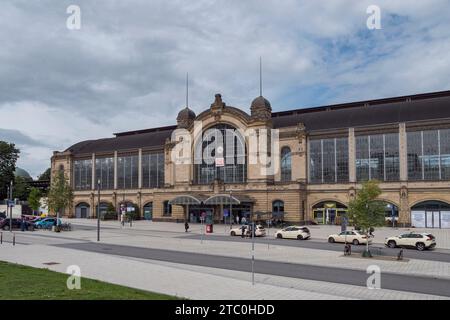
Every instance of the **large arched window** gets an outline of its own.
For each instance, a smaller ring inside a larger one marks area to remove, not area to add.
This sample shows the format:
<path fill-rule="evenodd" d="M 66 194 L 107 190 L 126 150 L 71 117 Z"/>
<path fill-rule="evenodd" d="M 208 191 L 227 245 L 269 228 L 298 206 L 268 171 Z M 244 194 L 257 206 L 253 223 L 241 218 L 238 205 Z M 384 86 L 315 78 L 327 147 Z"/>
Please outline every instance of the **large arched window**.
<path fill-rule="evenodd" d="M 292 180 L 291 161 L 291 149 L 288 147 L 283 147 L 281 150 L 281 181 L 290 181 Z"/>
<path fill-rule="evenodd" d="M 219 124 L 207 129 L 202 133 L 202 137 L 196 141 L 194 153 L 194 181 L 198 184 L 208 184 L 213 182 L 217 179 L 227 183 L 242 183 L 246 181 L 247 172 L 246 167 L 246 153 L 245 140 L 238 130 L 231 126 L 226 124 Z"/>

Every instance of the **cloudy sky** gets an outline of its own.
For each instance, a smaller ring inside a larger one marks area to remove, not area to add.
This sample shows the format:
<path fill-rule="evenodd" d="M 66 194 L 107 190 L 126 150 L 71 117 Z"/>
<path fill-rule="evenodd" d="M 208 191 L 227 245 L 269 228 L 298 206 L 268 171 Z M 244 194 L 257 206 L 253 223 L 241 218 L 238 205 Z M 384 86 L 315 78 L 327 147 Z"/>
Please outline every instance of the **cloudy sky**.
<path fill-rule="evenodd" d="M 270 100 L 274 111 L 450 89 L 450 2 L 446 0 L 412 1 L 370 1 L 232 0 L 220 1 L 204 0 L 98 1 L 64 0 L 42 1 L 2 0 L 0 4 L 0 139 L 16 143 L 21 150 L 21 157 L 18 164 L 35 177 L 49 167 L 52 150 L 61 151 L 78 141 L 112 136 L 116 132 L 175 124 L 176 113 L 185 103 L 185 73 L 190 74 L 190 104 L 196 112 L 206 109 L 214 99 L 214 94 L 220 92 L 225 102 L 248 111 L 251 100 L 259 94 L 259 56 L 263 59 L 263 95 Z M 381 30 L 369 30 L 366 25 L 368 5 L 377 4 L 381 10 Z M 81 9 L 81 30 L 69 30 L 66 25 L 68 5 L 78 5 Z"/>

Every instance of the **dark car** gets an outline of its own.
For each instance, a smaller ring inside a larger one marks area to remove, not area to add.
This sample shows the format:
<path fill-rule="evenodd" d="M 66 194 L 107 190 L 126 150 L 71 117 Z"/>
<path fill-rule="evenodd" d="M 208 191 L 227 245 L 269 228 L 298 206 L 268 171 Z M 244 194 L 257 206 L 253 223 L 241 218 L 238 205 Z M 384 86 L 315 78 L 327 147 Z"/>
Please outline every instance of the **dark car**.
<path fill-rule="evenodd" d="M 10 218 L 7 218 L 0 221 L 0 229 L 6 230 L 10 230 Z M 22 219 L 14 218 L 12 220 L 12 228 L 15 229 L 21 229 L 22 223 Z M 25 221 L 25 230 L 30 231 L 34 231 L 34 225 L 31 223 L 27 221 Z"/>

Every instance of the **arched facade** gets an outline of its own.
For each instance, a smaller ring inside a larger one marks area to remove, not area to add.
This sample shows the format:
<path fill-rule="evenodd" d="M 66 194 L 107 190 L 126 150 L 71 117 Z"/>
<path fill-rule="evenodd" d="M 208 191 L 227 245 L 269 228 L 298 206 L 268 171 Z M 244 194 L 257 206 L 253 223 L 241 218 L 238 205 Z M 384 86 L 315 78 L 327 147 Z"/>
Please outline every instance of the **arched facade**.
<path fill-rule="evenodd" d="M 386 214 L 386 219 L 394 217 L 400 226 L 412 226 L 420 218 L 416 204 L 426 201 L 440 201 L 449 203 L 450 163 L 447 156 L 450 147 L 450 108 L 436 107 L 429 98 L 436 98 L 436 94 L 414 96 L 415 105 L 400 105 L 396 99 L 375 102 L 369 107 L 355 103 L 287 111 L 273 112 L 270 102 L 263 97 L 258 97 L 242 109 L 227 105 L 217 93 L 211 106 L 197 114 L 188 107 L 181 108 L 174 126 L 119 133 L 113 138 L 80 142 L 61 152 L 56 152 L 52 158 L 52 175 L 62 169 L 74 190 L 74 205 L 66 209 L 66 215 L 95 217 L 98 198 L 96 178 L 104 179 L 100 193 L 100 202 L 110 203 L 119 211 L 122 200 L 134 204 L 142 218 L 158 221 L 197 221 L 204 212 L 217 222 L 229 221 L 230 210 L 232 217 L 245 216 L 255 212 L 275 212 L 273 205 L 277 200 L 282 202 L 284 220 L 294 223 L 340 223 L 349 203 L 358 193 L 364 181 L 374 178 L 379 179 L 382 192 L 379 199 L 390 204 L 391 215 Z M 194 205 L 184 204 L 169 205 L 168 201 L 184 195 L 191 195 L 203 200 L 215 195 L 227 195 L 231 193 L 239 202 L 228 208 L 226 202 L 212 204 L 198 203 Z M 447 211 L 439 208 L 439 216 L 432 207 L 423 210 L 425 227 L 432 220 L 432 227 L 446 227 Z M 222 135 L 228 130 L 238 130 L 238 134 L 224 140 L 221 151 L 209 149 L 216 140 L 209 130 L 218 129 Z M 183 142 L 179 137 L 186 138 L 191 142 L 186 153 L 189 159 L 181 162 L 174 156 Z M 268 147 L 269 153 L 265 164 L 259 145 Z M 206 149 L 212 161 L 205 164 L 203 154 Z M 201 162 L 197 163 L 196 145 L 200 146 Z M 450 104 L 450 93 L 439 96 Z M 412 108 L 409 112 L 400 108 Z M 226 163 L 233 158 L 234 164 Z"/>

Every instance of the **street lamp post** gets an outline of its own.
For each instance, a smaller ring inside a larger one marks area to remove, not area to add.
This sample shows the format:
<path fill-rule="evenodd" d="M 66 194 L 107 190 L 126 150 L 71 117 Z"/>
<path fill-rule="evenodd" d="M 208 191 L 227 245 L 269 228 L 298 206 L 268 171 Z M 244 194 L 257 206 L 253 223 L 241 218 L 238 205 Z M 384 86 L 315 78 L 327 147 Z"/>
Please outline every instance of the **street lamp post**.
<path fill-rule="evenodd" d="M 11 180 L 9 190 L 10 194 L 9 197 L 12 202 L 13 200 L 13 180 Z M 13 206 L 9 204 L 10 216 L 10 222 L 9 220 L 10 226 L 10 232 L 12 232 L 12 210 Z"/>
<path fill-rule="evenodd" d="M 230 231 L 232 228 L 232 220 L 231 222 L 232 216 L 232 192 L 230 189 L 230 210 L 229 214 L 230 224 Z"/>
<path fill-rule="evenodd" d="M 97 212 L 97 241 L 100 241 L 100 190 L 101 182 L 99 178 L 97 182 L 98 193 L 98 197 Z"/>

